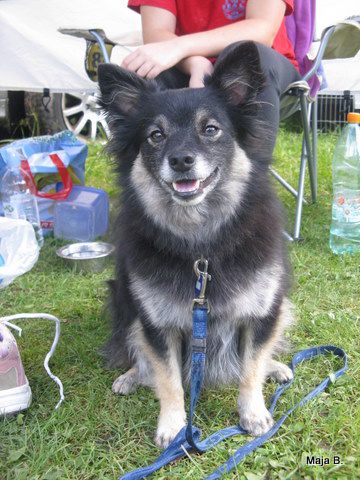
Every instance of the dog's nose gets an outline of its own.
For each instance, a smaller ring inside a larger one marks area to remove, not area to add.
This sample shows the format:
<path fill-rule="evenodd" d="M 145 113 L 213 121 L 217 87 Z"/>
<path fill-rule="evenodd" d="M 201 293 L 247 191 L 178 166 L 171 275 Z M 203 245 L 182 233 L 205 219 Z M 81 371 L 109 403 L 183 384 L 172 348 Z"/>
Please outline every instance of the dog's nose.
<path fill-rule="evenodd" d="M 177 172 L 185 172 L 190 170 L 194 164 L 195 163 L 195 159 L 192 155 L 186 154 L 183 155 L 181 154 L 177 155 L 173 155 L 169 157 L 169 164 L 172 169 Z"/>

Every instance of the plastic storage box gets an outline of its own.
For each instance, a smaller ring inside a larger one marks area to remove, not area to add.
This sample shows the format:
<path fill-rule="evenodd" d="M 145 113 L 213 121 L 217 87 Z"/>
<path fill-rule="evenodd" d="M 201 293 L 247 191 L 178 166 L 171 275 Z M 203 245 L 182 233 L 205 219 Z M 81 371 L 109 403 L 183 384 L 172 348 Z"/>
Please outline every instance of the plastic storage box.
<path fill-rule="evenodd" d="M 81 186 L 74 186 L 68 198 L 64 201 L 58 201 L 55 206 L 54 225 L 54 237 L 85 242 L 90 241 L 105 234 L 108 228 L 109 220 L 109 201 L 107 193 L 102 190 L 91 187 Z"/>

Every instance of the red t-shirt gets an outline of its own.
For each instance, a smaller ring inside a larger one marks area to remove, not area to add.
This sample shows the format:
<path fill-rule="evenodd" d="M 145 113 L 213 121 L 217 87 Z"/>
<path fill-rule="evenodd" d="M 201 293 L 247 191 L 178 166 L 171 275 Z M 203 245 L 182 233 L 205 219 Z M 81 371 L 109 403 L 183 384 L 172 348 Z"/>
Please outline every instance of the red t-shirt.
<path fill-rule="evenodd" d="M 245 19 L 246 6 L 247 0 L 161 0 L 128 0 L 128 6 L 138 12 L 140 11 L 140 6 L 144 5 L 158 7 L 168 10 L 176 16 L 176 35 L 182 35 L 206 31 L 227 25 Z M 285 21 L 284 19 L 274 40 L 272 48 L 282 54 L 290 60 L 297 69 L 298 67 L 294 53 L 293 47 L 288 38 L 285 26 Z M 286 10 L 285 15 L 290 15 L 293 10 L 293 0 L 283 0 L 286 4 Z"/>

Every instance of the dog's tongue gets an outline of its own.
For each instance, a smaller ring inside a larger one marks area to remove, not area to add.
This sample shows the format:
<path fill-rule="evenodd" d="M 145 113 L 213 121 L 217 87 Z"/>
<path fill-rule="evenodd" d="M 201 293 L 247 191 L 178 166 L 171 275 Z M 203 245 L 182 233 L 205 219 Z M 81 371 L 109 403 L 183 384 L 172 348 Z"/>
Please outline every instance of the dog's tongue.
<path fill-rule="evenodd" d="M 182 193 L 195 191 L 199 189 L 200 184 L 200 180 L 189 180 L 185 181 L 181 181 L 175 182 L 172 184 L 175 191 Z"/>

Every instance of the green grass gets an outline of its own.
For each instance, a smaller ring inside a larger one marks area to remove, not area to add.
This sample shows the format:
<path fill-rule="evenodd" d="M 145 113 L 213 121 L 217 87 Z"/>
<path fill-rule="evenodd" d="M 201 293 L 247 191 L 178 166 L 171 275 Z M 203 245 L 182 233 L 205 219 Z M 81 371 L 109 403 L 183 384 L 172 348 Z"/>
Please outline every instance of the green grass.
<path fill-rule="evenodd" d="M 152 392 L 142 388 L 130 397 L 116 397 L 111 392 L 111 385 L 118 372 L 104 370 L 98 351 L 108 333 L 104 304 L 106 297 L 106 280 L 112 276 L 111 267 L 101 274 L 83 275 L 66 270 L 54 254 L 58 243 L 48 239 L 41 253 L 40 260 L 31 272 L 19 278 L 0 295 L 1 315 L 35 311 L 55 314 L 62 319 L 61 340 L 52 363 L 52 370 L 63 380 L 66 400 L 58 411 L 53 410 L 58 398 L 57 388 L 43 370 L 42 361 L 52 341 L 53 326 L 42 321 L 22 322 L 24 333 L 19 342 L 25 367 L 33 392 L 33 403 L 29 410 L 12 418 L 0 420 L 0 480 L 116 479 L 120 474 L 150 462 L 160 453 L 152 441 L 156 423 L 158 404 Z M 336 257 L 328 248 L 331 194 L 331 158 L 336 138 L 332 135 L 321 135 L 319 139 L 319 198 L 317 204 L 304 206 L 303 242 L 289 246 L 294 273 L 292 300 L 296 307 L 297 325 L 291 330 L 292 352 L 316 344 L 335 344 L 344 348 L 349 356 L 349 373 L 330 387 L 327 391 L 294 413 L 274 438 L 250 455 L 226 478 L 247 480 L 264 479 L 360 479 L 360 467 L 357 463 L 360 427 L 358 394 L 359 390 L 359 314 L 360 308 L 359 273 L 359 256 Z M 193 455 L 162 470 L 151 478 L 158 479 L 202 479 L 226 459 L 246 440 L 242 437 L 228 440 L 203 456 Z M 199 403 L 196 422 L 206 434 L 237 422 L 235 387 L 218 391 L 210 390 L 204 392 Z M 334 358 L 314 360 L 299 368 L 294 386 L 281 400 L 276 417 L 339 365 Z M 116 193 L 108 162 L 100 145 L 91 145 L 87 167 L 87 184 L 107 189 L 113 198 Z M 276 151 L 277 168 L 295 181 L 300 143 L 299 134 L 281 130 Z M 325 456 L 340 455 L 342 466 L 311 467 L 305 465 L 306 454 Z M 292 212 L 294 203 L 280 190 L 287 211 Z M 267 399 L 274 389 L 274 383 L 266 386 Z"/>

